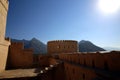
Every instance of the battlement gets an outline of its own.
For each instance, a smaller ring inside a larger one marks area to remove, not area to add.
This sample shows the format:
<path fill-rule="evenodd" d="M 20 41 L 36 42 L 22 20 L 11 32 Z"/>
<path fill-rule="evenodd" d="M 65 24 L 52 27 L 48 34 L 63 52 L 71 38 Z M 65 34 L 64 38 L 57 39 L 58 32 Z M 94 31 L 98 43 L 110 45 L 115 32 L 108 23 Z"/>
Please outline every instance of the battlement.
<path fill-rule="evenodd" d="M 24 43 L 20 42 L 12 42 L 10 47 L 15 48 L 16 50 L 16 48 L 20 49 L 24 49 Z"/>
<path fill-rule="evenodd" d="M 56 40 L 52 41 L 48 41 L 47 46 L 47 50 L 49 54 L 53 53 L 52 54 L 56 53 L 60 53 L 67 52 L 65 53 L 73 52 L 77 52 L 78 50 L 78 42 L 74 40 Z"/>
<path fill-rule="evenodd" d="M 78 42 L 74 40 L 51 40 L 53 41 L 48 41 L 48 43 L 53 42 Z"/>
<path fill-rule="evenodd" d="M 120 70 L 119 66 L 120 68 L 119 60 L 120 62 L 120 52 L 118 51 L 111 51 L 113 52 L 108 52 L 102 53 L 98 52 L 100 53 L 96 52 L 98 53 L 74 53 L 76 54 L 71 53 L 67 54 L 63 53 L 64 54 L 59 54 L 59 58 L 63 60 L 78 64 L 85 66 L 88 66 L 94 68 L 104 69 L 112 71 L 114 71 L 118 70 L 116 71 Z"/>

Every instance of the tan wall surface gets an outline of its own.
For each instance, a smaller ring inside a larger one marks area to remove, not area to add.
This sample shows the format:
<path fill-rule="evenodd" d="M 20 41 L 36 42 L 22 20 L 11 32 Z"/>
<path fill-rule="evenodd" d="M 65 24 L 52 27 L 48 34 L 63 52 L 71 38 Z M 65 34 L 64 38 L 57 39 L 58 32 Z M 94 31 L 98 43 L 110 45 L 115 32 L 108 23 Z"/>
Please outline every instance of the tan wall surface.
<path fill-rule="evenodd" d="M 0 72 L 4 70 L 5 70 L 7 58 L 8 52 L 8 46 L 6 46 L 0 45 Z"/>
<path fill-rule="evenodd" d="M 49 65 L 49 56 L 43 55 L 39 55 L 38 58 L 38 63 L 40 67 L 50 66 Z"/>
<path fill-rule="evenodd" d="M 109 53 L 103 55 L 105 62 L 105 66 L 108 67 L 108 70 L 115 71 L 120 71 L 120 50 L 119 52 L 115 52 L 113 51 Z"/>
<path fill-rule="evenodd" d="M 6 22 L 8 7 L 8 1 L 6 0 L 0 0 L 0 72 L 5 70 L 7 58 L 8 52 L 8 48 L 10 44 L 9 40 L 5 40 L 5 34 L 6 26 Z"/>
<path fill-rule="evenodd" d="M 65 80 L 91 80 L 96 77 L 96 73 L 95 75 L 94 71 L 77 66 L 73 65 L 72 65 L 68 63 L 64 63 L 65 68 L 65 72 L 66 78 Z"/>
<path fill-rule="evenodd" d="M 7 65 L 13 68 L 28 68 L 32 67 L 33 61 L 33 50 L 31 49 L 24 49 L 23 47 L 23 43 L 11 43 L 8 57 L 9 61 L 8 59 L 9 63 L 9 65 Z"/>
<path fill-rule="evenodd" d="M 0 42 L 2 40 L 3 41 L 5 36 L 6 24 L 7 14 L 8 4 L 6 0 L 0 0 Z"/>
<path fill-rule="evenodd" d="M 101 69 L 105 69 L 103 68 L 108 67 L 109 70 L 119 70 L 120 64 L 119 62 L 120 60 L 119 56 L 120 58 L 120 52 L 111 52 L 113 53 L 110 52 L 108 53 L 92 53 L 82 54 L 84 53 L 78 54 L 71 54 L 73 53 L 69 54 L 65 54 L 67 53 L 61 54 L 59 54 L 59 58 L 61 59 L 75 63 L 79 63 L 79 64 L 91 67 L 95 68 L 94 67 Z"/>
<path fill-rule="evenodd" d="M 65 52 L 66 53 L 73 52 L 77 52 L 78 50 L 78 45 L 77 41 L 69 40 L 58 40 L 56 41 L 49 41 L 47 44 L 47 50 L 49 54 L 57 53 L 61 53 Z"/>
<path fill-rule="evenodd" d="M 98 53 L 100 52 L 92 53 L 75 53 L 77 54 L 73 53 L 75 54 L 71 53 L 67 54 L 66 53 L 60 54 L 59 55 L 60 60 L 63 60 L 64 64 L 65 70 L 66 79 L 64 80 L 90 80 L 100 77 L 102 77 L 96 74 L 96 70 L 100 71 L 102 74 L 102 76 L 106 76 L 105 75 L 108 74 L 107 71 L 113 72 L 117 71 L 118 73 L 120 70 L 120 51 L 111 51 L 113 52 Z M 114 79 L 117 77 L 115 77 L 112 79 L 110 80 L 116 80 L 118 79 Z M 105 71 L 106 73 L 106 74 L 104 74 Z M 108 80 L 110 79 L 105 79 Z M 110 75 L 109 77 L 111 77 Z M 103 71 L 103 74 L 102 72 Z"/>

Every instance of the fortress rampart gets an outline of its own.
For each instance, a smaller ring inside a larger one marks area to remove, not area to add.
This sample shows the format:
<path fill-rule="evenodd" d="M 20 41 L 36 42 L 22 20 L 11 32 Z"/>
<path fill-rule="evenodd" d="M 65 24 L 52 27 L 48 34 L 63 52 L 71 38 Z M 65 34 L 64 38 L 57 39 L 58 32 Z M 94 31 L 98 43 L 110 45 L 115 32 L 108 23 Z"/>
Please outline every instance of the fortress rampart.
<path fill-rule="evenodd" d="M 95 68 L 104 69 L 111 71 L 115 71 L 120 70 L 120 63 L 119 65 L 120 57 L 120 52 L 116 52 L 112 51 L 113 52 L 101 53 L 85 53 L 87 54 L 83 53 L 69 54 L 64 54 L 66 53 L 62 54 L 59 54 L 59 58 L 66 61 L 73 62 L 77 64 L 81 64 L 82 65 L 91 67 Z"/>
<path fill-rule="evenodd" d="M 99 77 L 102 78 L 102 77 L 107 80 L 111 79 L 112 80 L 116 80 L 120 79 L 118 77 L 120 76 L 117 76 L 117 72 L 119 72 L 120 70 L 120 62 L 119 64 L 120 58 L 120 52 L 114 51 L 110 52 L 100 53 L 99 52 L 93 53 L 79 53 L 69 54 L 63 53 L 65 54 L 59 54 L 59 59 L 63 61 L 64 63 L 66 78 L 65 80 L 80 80 L 78 79 L 85 80 L 89 80 L 98 79 Z"/>
<path fill-rule="evenodd" d="M 47 46 L 47 50 L 49 54 L 58 53 L 64 53 L 62 52 L 66 53 L 73 52 L 77 52 L 78 50 L 78 42 L 73 40 L 57 40 L 53 41 L 48 41 Z"/>

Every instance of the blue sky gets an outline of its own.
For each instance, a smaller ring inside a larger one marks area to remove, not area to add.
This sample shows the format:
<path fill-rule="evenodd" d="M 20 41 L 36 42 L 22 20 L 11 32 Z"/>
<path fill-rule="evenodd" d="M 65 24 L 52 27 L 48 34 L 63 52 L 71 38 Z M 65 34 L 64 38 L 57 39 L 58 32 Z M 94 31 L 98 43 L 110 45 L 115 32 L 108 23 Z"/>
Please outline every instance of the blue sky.
<path fill-rule="evenodd" d="M 45 43 L 50 40 L 78 40 L 76 41 L 84 40 L 88 40 L 99 46 L 104 47 L 119 47 L 120 49 L 120 11 L 117 12 L 113 14 L 109 14 L 107 15 L 102 13 L 97 6 L 97 4 L 98 0 L 9 0 L 9 7 L 7 23 L 6 34 L 7 37 L 18 39 L 28 39 L 28 40 L 34 37 L 35 37 Z"/>

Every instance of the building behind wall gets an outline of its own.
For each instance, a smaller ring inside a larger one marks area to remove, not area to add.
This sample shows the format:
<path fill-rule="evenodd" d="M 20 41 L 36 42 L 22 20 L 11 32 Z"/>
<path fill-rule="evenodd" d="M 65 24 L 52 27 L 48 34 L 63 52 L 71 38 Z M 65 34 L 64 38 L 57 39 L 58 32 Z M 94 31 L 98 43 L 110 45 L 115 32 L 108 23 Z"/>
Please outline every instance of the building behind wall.
<path fill-rule="evenodd" d="M 5 39 L 6 23 L 8 8 L 8 1 L 6 0 L 0 0 L 0 72 L 5 70 L 6 63 L 8 52 L 8 48 L 10 44 L 10 43 L 9 39 Z"/>

